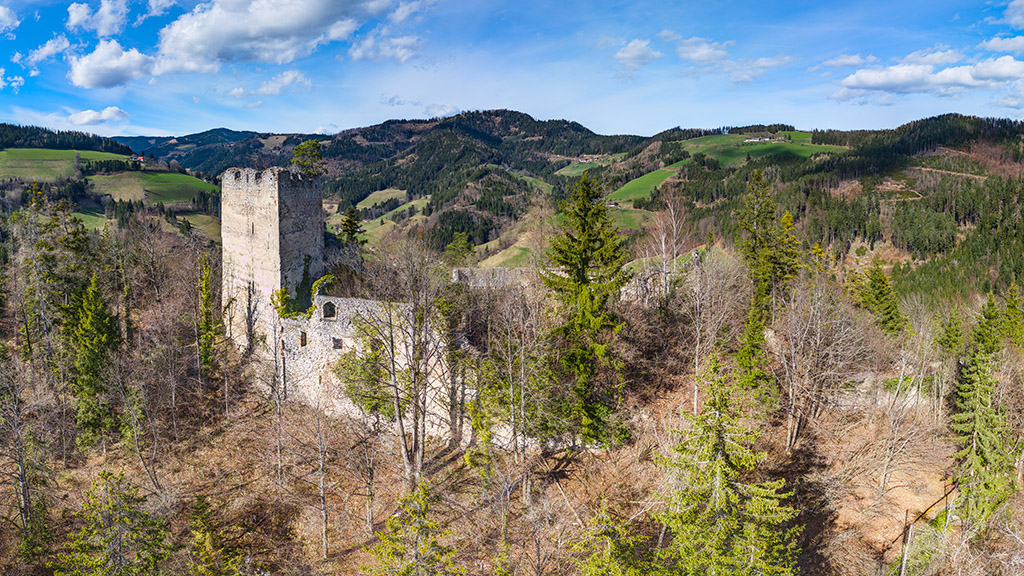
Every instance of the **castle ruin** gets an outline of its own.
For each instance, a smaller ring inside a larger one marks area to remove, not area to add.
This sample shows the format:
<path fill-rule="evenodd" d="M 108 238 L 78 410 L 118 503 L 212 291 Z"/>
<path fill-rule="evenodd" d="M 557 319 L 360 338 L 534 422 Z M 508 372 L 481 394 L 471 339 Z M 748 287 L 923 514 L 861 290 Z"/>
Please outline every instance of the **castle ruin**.
<path fill-rule="evenodd" d="M 225 325 L 228 335 L 237 346 L 276 363 L 280 383 L 288 397 L 335 412 L 351 410 L 351 404 L 341 396 L 341 384 L 331 369 L 343 353 L 356 345 L 355 318 L 375 306 L 374 301 L 320 296 L 313 298 L 314 312 L 311 317 L 281 318 L 272 302 L 273 294 L 282 288 L 295 295 L 324 273 L 324 214 L 320 187 L 316 181 L 284 168 L 275 167 L 265 170 L 231 168 L 222 175 L 222 297 L 225 304 Z"/>

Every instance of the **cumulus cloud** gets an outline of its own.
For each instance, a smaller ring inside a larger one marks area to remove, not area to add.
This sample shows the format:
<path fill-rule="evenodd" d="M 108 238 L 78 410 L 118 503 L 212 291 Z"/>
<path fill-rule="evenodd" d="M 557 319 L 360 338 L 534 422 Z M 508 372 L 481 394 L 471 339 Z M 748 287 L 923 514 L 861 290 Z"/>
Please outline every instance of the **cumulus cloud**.
<path fill-rule="evenodd" d="M 955 63 L 964 59 L 963 54 L 956 50 L 952 50 L 931 49 L 917 51 L 909 54 L 900 61 L 905 64 L 918 65 L 943 65 Z"/>
<path fill-rule="evenodd" d="M 349 56 L 355 61 L 366 59 L 373 60 L 393 59 L 400 63 L 404 63 L 418 54 L 419 40 L 416 36 L 386 37 L 378 33 L 374 33 L 364 38 L 352 46 L 349 51 Z"/>
<path fill-rule="evenodd" d="M 212 0 L 201 4 L 162 29 L 159 34 L 157 73 L 180 72 L 215 72 L 225 62 L 255 62 L 286 64 L 311 53 L 322 43 L 349 38 L 358 27 L 358 20 L 392 5 L 380 6 L 378 0 L 296 0 L 289 2 L 277 2 L 270 0 Z"/>
<path fill-rule="evenodd" d="M 21 76 L 6 76 L 6 71 L 4 68 L 0 68 L 0 90 L 10 87 L 16 95 L 19 91 L 20 87 L 24 86 L 24 78 Z"/>
<path fill-rule="evenodd" d="M 139 24 L 149 17 L 153 17 L 160 16 L 166 13 L 172 6 L 176 5 L 176 0 L 148 0 L 147 12 L 139 17 L 136 24 Z"/>
<path fill-rule="evenodd" d="M 1015 37 L 998 37 L 979 44 L 979 48 L 994 52 L 1011 52 L 1017 54 L 1024 52 L 1024 36 L 1017 36 Z"/>
<path fill-rule="evenodd" d="M 99 8 L 95 11 L 86 3 L 73 3 L 68 6 L 68 19 L 66 25 L 69 30 L 81 29 L 95 31 L 99 37 L 108 37 L 119 33 L 123 30 L 128 13 L 127 0 L 101 0 Z"/>
<path fill-rule="evenodd" d="M 680 35 L 668 30 L 664 30 L 659 34 L 663 39 L 677 44 L 676 52 L 680 58 L 696 63 L 706 63 L 728 59 L 728 48 L 734 44 L 732 41 L 718 42 L 699 37 L 684 38 Z"/>
<path fill-rule="evenodd" d="M 440 118 L 452 116 L 459 114 L 461 110 L 454 106 L 446 104 L 431 104 L 425 107 L 424 112 L 425 115 L 431 118 Z"/>
<path fill-rule="evenodd" d="M 1024 0 L 1013 0 L 1007 7 L 1001 22 L 1007 24 L 1016 29 L 1024 29 Z"/>
<path fill-rule="evenodd" d="M 410 105 L 415 106 L 419 106 L 422 104 L 418 101 L 411 101 L 405 100 L 398 96 L 397 95 L 389 97 L 383 94 L 380 97 L 380 103 L 384 105 L 394 107 Z"/>
<path fill-rule="evenodd" d="M 25 61 L 29 66 L 34 66 L 41 62 L 64 52 L 70 47 L 70 41 L 62 34 L 56 36 L 37 48 L 30 51 Z"/>
<path fill-rule="evenodd" d="M 424 11 L 433 4 L 433 0 L 417 0 L 408 2 L 401 2 L 398 6 L 387 18 L 394 24 L 399 24 L 405 21 L 412 16 L 416 14 Z"/>
<path fill-rule="evenodd" d="M 284 72 L 275 76 L 271 79 L 261 83 L 260 87 L 254 90 L 248 91 L 241 87 L 237 87 L 231 90 L 229 94 L 237 98 L 243 98 L 253 95 L 279 95 L 287 87 L 293 85 L 299 85 L 310 88 L 314 85 L 311 80 L 301 72 L 293 69 Z"/>
<path fill-rule="evenodd" d="M 17 17 L 16 13 L 10 8 L 0 4 L 0 34 L 11 36 L 13 31 L 19 26 L 21 22 Z"/>
<path fill-rule="evenodd" d="M 289 70 L 277 75 L 270 80 L 263 82 L 260 87 L 251 93 L 258 95 L 278 95 L 286 87 L 295 84 L 306 86 L 308 88 L 312 88 L 312 81 L 298 70 Z"/>
<path fill-rule="evenodd" d="M 972 64 L 938 69 L 932 64 L 899 64 L 883 68 L 858 70 L 841 81 L 842 90 L 832 96 L 838 99 L 850 99 L 867 92 L 904 94 L 915 93 L 952 94 L 971 88 L 997 88 L 1009 82 L 1024 79 L 1024 63 L 1008 55 L 998 58 L 991 58 Z"/>
<path fill-rule="evenodd" d="M 795 58 L 788 56 L 777 56 L 775 57 L 764 57 L 752 60 L 744 59 L 724 62 L 721 67 L 728 73 L 731 81 L 740 84 L 751 82 L 771 69 L 784 66 L 793 62 Z"/>
<path fill-rule="evenodd" d="M 142 54 L 134 48 L 125 51 L 116 40 L 101 40 L 93 53 L 84 56 L 71 58 L 68 76 L 74 86 L 85 88 L 107 88 L 121 85 L 150 73 L 153 67 L 153 58 Z"/>
<path fill-rule="evenodd" d="M 752 59 L 746 58 L 730 59 L 728 49 L 735 44 L 731 41 L 720 42 L 700 37 L 686 38 L 669 30 L 664 30 L 658 35 L 669 42 L 675 43 L 677 55 L 682 59 L 692 64 L 695 71 L 726 74 L 732 82 L 740 84 L 751 82 L 771 69 L 780 67 L 795 61 L 794 57 L 782 55 Z"/>
<path fill-rule="evenodd" d="M 878 61 L 876 57 L 872 55 L 868 55 L 867 57 L 863 57 L 859 54 L 842 54 L 812 67 L 808 70 L 814 71 L 824 67 L 836 68 L 851 67 L 858 67 Z"/>
<path fill-rule="evenodd" d="M 629 70 L 635 70 L 645 65 L 662 57 L 662 53 L 651 48 L 647 40 L 634 39 L 615 53 L 614 58 L 623 66 Z"/>
<path fill-rule="evenodd" d="M 67 119 L 73 125 L 78 126 L 93 125 L 111 122 L 119 122 L 127 120 L 129 116 L 126 112 L 117 107 L 112 106 L 99 111 L 90 109 L 84 110 L 70 114 Z"/>

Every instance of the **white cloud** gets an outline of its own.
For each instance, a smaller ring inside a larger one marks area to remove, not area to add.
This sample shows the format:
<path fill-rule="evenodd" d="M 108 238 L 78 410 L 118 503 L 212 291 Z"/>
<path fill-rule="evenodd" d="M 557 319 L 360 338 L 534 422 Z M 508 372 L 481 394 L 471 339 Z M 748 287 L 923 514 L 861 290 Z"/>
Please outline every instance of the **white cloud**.
<path fill-rule="evenodd" d="M 358 20 L 390 6 L 390 1 L 383 7 L 375 0 L 294 0 L 286 3 L 273 0 L 212 0 L 199 4 L 190 12 L 181 16 L 160 31 L 157 73 L 182 72 L 215 72 L 225 62 L 255 62 L 286 64 L 312 53 L 322 43 L 349 38 L 358 27 Z"/>
<path fill-rule="evenodd" d="M 62 34 L 56 36 L 37 48 L 30 51 L 25 61 L 29 66 L 33 66 L 52 57 L 62 53 L 70 47 L 70 41 Z"/>
<path fill-rule="evenodd" d="M 1018 110 L 1024 109 L 1024 97 L 1016 95 L 1008 95 L 998 100 L 997 105 Z"/>
<path fill-rule="evenodd" d="M 71 124 L 76 126 L 93 125 L 111 122 L 121 122 L 127 120 L 129 116 L 126 112 L 119 108 L 111 106 L 99 111 L 88 109 L 73 113 L 68 116 L 68 120 Z"/>
<path fill-rule="evenodd" d="M 82 3 L 73 3 L 68 6 L 68 18 L 66 25 L 69 30 L 74 30 L 78 28 L 95 31 L 99 37 L 108 37 L 119 33 L 123 30 L 128 13 L 127 0 L 101 0 L 99 8 L 94 12 L 89 5 Z"/>
<path fill-rule="evenodd" d="M 1024 36 L 1015 36 L 1017 37 L 1001 38 L 998 37 L 979 44 L 979 47 L 994 52 L 1011 52 L 1017 54 L 1024 52 Z"/>
<path fill-rule="evenodd" d="M 971 88 L 983 88 L 994 89 L 1013 81 L 1024 79 L 1024 61 L 1017 60 L 1010 56 L 1004 56 L 999 58 L 992 58 L 972 64 L 938 69 L 932 64 L 899 64 L 883 68 L 859 70 L 848 76 L 839 83 L 844 89 L 832 96 L 841 99 L 848 99 L 865 92 L 953 94 Z"/>
<path fill-rule="evenodd" d="M 350 58 L 355 61 L 366 59 L 373 60 L 393 59 L 400 63 L 404 63 L 418 54 L 419 40 L 414 36 L 392 37 L 384 37 L 375 32 L 352 46 L 349 51 Z"/>
<path fill-rule="evenodd" d="M 664 30 L 658 35 L 667 41 L 677 43 L 676 52 L 680 58 L 697 63 L 706 63 L 728 59 L 727 48 L 733 45 L 733 41 L 717 42 L 699 37 L 684 38 L 672 31 Z"/>
<path fill-rule="evenodd" d="M 943 65 L 955 63 L 964 60 L 963 54 L 956 50 L 949 50 L 931 49 L 917 51 L 908 55 L 901 60 L 902 64 L 921 65 Z"/>
<path fill-rule="evenodd" d="M 809 69 L 812 71 L 825 67 L 841 68 L 842 67 L 856 67 L 875 62 L 878 59 L 872 55 L 868 55 L 867 57 L 863 57 L 859 54 L 842 54 L 825 61 Z"/>
<path fill-rule="evenodd" d="M 10 8 L 0 4 L 0 34 L 7 34 L 9 37 L 13 31 L 19 26 L 21 22 L 17 17 L 16 13 Z"/>
<path fill-rule="evenodd" d="M 16 95 L 19 91 L 20 87 L 24 86 L 24 78 L 20 76 L 5 76 L 6 72 L 4 68 L 0 68 L 0 91 L 9 86 Z"/>
<path fill-rule="evenodd" d="M 753 60 L 742 59 L 734 61 L 726 61 L 721 64 L 721 68 L 725 71 L 729 73 L 730 81 L 740 84 L 749 83 L 761 76 L 768 70 L 784 66 L 793 62 L 796 58 L 789 56 L 777 56 L 775 57 L 764 57 Z"/>
<path fill-rule="evenodd" d="M 293 84 L 303 85 L 308 88 L 312 88 L 312 81 L 298 70 L 288 70 L 274 77 L 268 81 L 264 81 L 259 88 L 253 91 L 252 94 L 259 95 L 278 95 L 286 87 Z"/>
<path fill-rule="evenodd" d="M 401 2 L 398 6 L 387 18 L 394 24 L 399 24 L 416 14 L 424 11 L 433 4 L 433 0 L 416 0 L 408 2 Z"/>
<path fill-rule="evenodd" d="M 1002 22 L 1016 29 L 1024 29 L 1024 0 L 1013 0 L 1007 7 Z"/>
<path fill-rule="evenodd" d="M 615 53 L 614 57 L 621 65 L 630 70 L 635 70 L 645 65 L 662 57 L 662 53 L 651 48 L 647 40 L 634 39 Z"/>
<path fill-rule="evenodd" d="M 12 55 L 10 61 L 15 64 L 21 64 L 22 60 L 24 56 L 20 51 L 15 51 Z"/>
<path fill-rule="evenodd" d="M 107 88 L 124 84 L 149 73 L 153 66 L 153 58 L 142 54 L 134 48 L 125 51 L 116 40 L 101 40 L 93 53 L 84 56 L 71 58 L 68 76 L 74 86 L 85 88 Z"/>
<path fill-rule="evenodd" d="M 311 80 L 301 72 L 293 69 L 284 72 L 275 76 L 271 79 L 261 83 L 260 87 L 254 90 L 248 91 L 241 87 L 236 87 L 229 92 L 230 95 L 240 99 L 253 95 L 279 95 L 287 87 L 293 85 L 299 85 L 310 88 L 314 85 Z"/>
<path fill-rule="evenodd" d="M 170 7 L 176 5 L 176 0 L 148 0 L 148 10 L 146 14 L 143 18 L 164 15 Z"/>
<path fill-rule="evenodd" d="M 458 114 L 462 111 L 455 106 L 444 104 L 432 104 L 425 107 L 424 114 L 430 118 L 445 117 L 453 116 Z"/>

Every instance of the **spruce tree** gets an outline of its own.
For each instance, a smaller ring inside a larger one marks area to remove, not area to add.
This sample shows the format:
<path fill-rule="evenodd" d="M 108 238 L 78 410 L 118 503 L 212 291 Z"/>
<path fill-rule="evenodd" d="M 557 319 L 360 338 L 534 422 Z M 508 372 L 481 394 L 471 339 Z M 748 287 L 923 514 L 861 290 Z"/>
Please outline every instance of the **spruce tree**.
<path fill-rule="evenodd" d="M 900 311 L 898 299 L 888 279 L 882 270 L 880 262 L 876 260 L 865 273 L 864 281 L 860 290 L 860 298 L 862 306 L 872 312 L 881 328 L 888 333 L 895 334 L 901 332 L 908 322 Z"/>
<path fill-rule="evenodd" d="M 730 408 L 728 395 L 717 358 L 712 358 L 705 376 L 708 398 L 703 412 L 696 416 L 687 415 L 693 424 L 665 462 L 671 488 L 659 518 L 672 535 L 672 541 L 660 555 L 668 574 L 725 576 L 730 575 L 769 574 L 782 576 L 795 574 L 796 540 L 800 528 L 790 525 L 799 512 L 781 503 L 790 495 L 782 492 L 784 480 L 749 483 L 744 481 L 766 456 L 751 449 L 757 435 L 740 424 Z"/>
<path fill-rule="evenodd" d="M 399 501 L 401 510 L 386 521 L 384 530 L 377 534 L 378 543 L 367 551 L 377 560 L 375 564 L 362 567 L 365 571 L 375 576 L 453 576 L 465 573 L 454 561 L 455 548 L 440 544 L 439 539 L 447 536 L 429 516 L 433 499 L 426 484 L 421 482 L 413 492 Z"/>
<path fill-rule="evenodd" d="M 359 237 L 366 232 L 361 225 L 358 213 L 354 207 L 350 205 L 347 209 L 341 224 L 341 233 L 342 241 L 350 245 L 357 246 L 365 244 L 366 240 Z"/>
<path fill-rule="evenodd" d="M 794 231 L 794 220 L 787 211 L 781 217 L 777 216 L 778 207 L 772 194 L 770 184 L 761 171 L 757 170 L 752 174 L 748 183 L 748 193 L 744 198 L 739 224 L 743 235 L 741 249 L 748 264 L 754 285 L 753 306 L 763 314 L 770 314 L 776 294 L 785 288 L 790 280 L 795 277 L 801 267 L 802 251 Z"/>
<path fill-rule="evenodd" d="M 631 277 L 624 269 L 628 255 L 609 215 L 599 185 L 585 173 L 576 184 L 562 212 L 564 216 L 563 232 L 552 241 L 548 256 L 555 268 L 542 270 L 542 279 L 561 301 L 569 320 L 555 332 L 564 341 L 559 361 L 560 377 L 569 381 L 571 396 L 568 416 L 585 441 L 610 442 L 609 418 L 617 389 L 612 385 L 599 385 L 602 370 L 616 370 L 608 349 L 609 336 L 620 328 L 609 308 L 609 301 Z"/>
<path fill-rule="evenodd" d="M 194 503 L 191 514 L 189 527 L 190 531 L 189 548 L 191 559 L 189 572 L 190 576 L 240 576 L 242 559 L 240 554 L 225 541 L 224 531 L 215 517 L 212 506 L 206 497 L 200 495 Z"/>
<path fill-rule="evenodd" d="M 601 507 L 581 539 L 573 548 L 581 556 L 576 562 L 581 576 L 643 576 L 651 573 L 651 567 L 639 554 L 637 548 L 644 538 L 632 533 L 628 522 L 613 517 L 607 508 L 607 502 L 602 500 Z"/>
<path fill-rule="evenodd" d="M 107 390 L 104 373 L 113 353 L 120 342 L 120 331 L 117 317 L 110 313 L 100 291 L 97 275 L 93 274 L 89 285 L 82 298 L 79 316 L 73 331 L 73 345 L 76 353 L 74 391 L 77 403 L 76 420 L 80 432 L 79 443 L 89 445 L 105 432 L 116 427 L 115 415 Z"/>
<path fill-rule="evenodd" d="M 954 456 L 960 460 L 957 476 L 960 487 L 961 515 L 969 521 L 984 524 L 997 507 L 1009 496 L 1013 486 L 1011 477 L 1012 463 L 1009 458 L 1009 447 L 1006 442 L 1004 418 L 994 401 L 993 394 L 996 382 L 993 372 L 999 347 L 999 331 L 1000 314 L 991 294 L 979 315 L 978 321 L 972 333 L 971 348 L 963 364 L 961 376 L 955 392 L 956 411 L 952 417 L 951 427 L 961 448 Z"/>
<path fill-rule="evenodd" d="M 1024 348 L 1024 310 L 1022 310 L 1022 304 L 1020 291 L 1017 284 L 1014 281 L 1009 288 L 1005 297 L 1005 306 L 1003 324 L 1003 333 L 1010 342 L 1019 348 Z"/>
<path fill-rule="evenodd" d="M 160 565 L 169 555 L 172 548 L 165 542 L 168 533 L 163 522 L 152 517 L 140 508 L 145 498 L 138 495 L 138 488 L 125 481 L 122 473 L 116 475 L 103 471 L 91 490 L 85 492 L 84 510 L 76 515 L 85 523 L 80 531 L 70 536 L 66 552 L 58 554 L 57 562 L 51 563 L 57 576 L 144 576 L 160 574 Z"/>

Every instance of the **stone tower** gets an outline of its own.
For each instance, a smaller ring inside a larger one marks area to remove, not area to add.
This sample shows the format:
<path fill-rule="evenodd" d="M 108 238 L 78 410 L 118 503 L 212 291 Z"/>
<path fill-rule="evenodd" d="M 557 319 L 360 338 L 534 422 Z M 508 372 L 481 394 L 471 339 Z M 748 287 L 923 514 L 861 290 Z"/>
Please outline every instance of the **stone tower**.
<path fill-rule="evenodd" d="M 324 220 L 320 186 L 316 180 L 284 168 L 276 167 L 264 170 L 230 168 L 222 176 L 221 216 L 222 230 L 222 300 L 228 307 L 226 317 L 229 333 L 238 345 L 247 346 L 255 344 L 259 339 L 270 335 L 276 314 L 271 302 L 272 294 L 284 286 L 292 297 L 306 276 L 310 282 L 322 276 L 324 244 L 323 224 Z"/>

